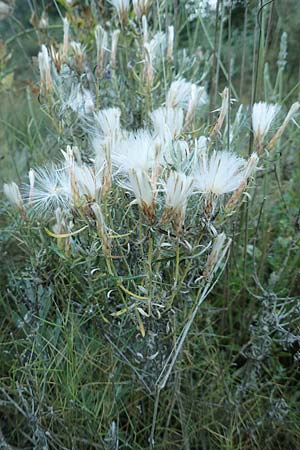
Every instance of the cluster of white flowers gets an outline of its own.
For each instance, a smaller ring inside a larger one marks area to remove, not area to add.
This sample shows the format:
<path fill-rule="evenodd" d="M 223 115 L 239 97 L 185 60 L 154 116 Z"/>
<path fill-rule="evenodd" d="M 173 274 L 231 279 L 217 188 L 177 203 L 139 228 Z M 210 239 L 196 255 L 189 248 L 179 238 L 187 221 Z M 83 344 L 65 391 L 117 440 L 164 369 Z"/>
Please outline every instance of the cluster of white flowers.
<path fill-rule="evenodd" d="M 212 149 L 213 139 L 221 136 L 221 130 L 229 109 L 229 90 L 224 88 L 219 117 L 209 137 L 201 136 L 195 139 L 193 135 L 198 112 L 203 113 L 208 97 L 205 87 L 179 77 L 169 85 L 163 105 L 149 113 L 150 127 L 131 131 L 121 128 L 121 112 L 119 108 L 96 109 L 96 97 L 90 90 L 77 81 L 72 84 L 60 107 L 62 114 L 67 108 L 76 114 L 85 127 L 93 153 L 88 163 L 83 163 L 78 148 L 67 147 L 62 164 L 30 171 L 28 193 L 22 197 L 15 183 L 4 185 L 4 194 L 25 216 L 27 210 L 32 211 L 41 218 L 58 210 L 84 209 L 90 212 L 97 211 L 98 223 L 104 220 L 100 212 L 102 198 L 116 186 L 132 194 L 132 204 L 137 203 L 150 223 L 173 224 L 177 234 L 183 230 L 189 199 L 198 196 L 205 218 L 211 218 L 227 193 L 231 195 L 227 205 L 234 206 L 239 199 L 256 169 L 258 162 L 258 155 L 254 152 L 248 160 L 236 155 L 233 151 Z M 68 19 L 63 19 L 64 40 L 57 51 L 52 46 L 50 54 L 43 44 L 38 58 L 41 80 L 41 93 L 46 96 L 56 90 L 62 98 L 67 82 L 60 82 L 66 72 L 68 78 L 74 70 L 80 77 L 87 70 L 86 49 L 82 44 L 71 40 Z M 136 17 L 141 20 L 141 53 L 144 59 L 144 70 L 142 75 L 150 88 L 153 83 L 156 60 L 167 50 L 166 59 L 173 60 L 174 27 L 169 25 L 167 34 L 159 32 L 149 37 L 147 15 L 152 4 L 152 0 L 134 0 L 133 6 Z M 266 136 L 280 109 L 278 105 L 260 102 L 253 105 L 252 114 L 252 126 L 257 153 L 261 154 Z M 109 33 L 99 24 L 95 30 L 96 56 L 96 75 L 101 74 L 105 67 L 105 54 L 110 53 L 110 67 L 115 68 L 118 39 L 121 31 L 117 29 L 111 33 L 111 46 L 108 50 Z M 130 0 L 110 0 L 121 22 L 127 22 L 130 9 Z M 299 103 L 294 103 L 283 123 L 269 144 L 273 146 L 279 138 L 287 124 L 299 108 Z M 239 127 L 242 111 L 239 107 L 231 134 Z"/>
<path fill-rule="evenodd" d="M 78 148 L 69 147 L 63 153 L 65 160 L 61 165 L 38 169 L 30 172 L 29 194 L 25 195 L 24 201 L 27 207 L 41 218 L 52 213 L 58 208 L 64 210 L 76 208 L 85 208 L 94 203 L 100 204 L 104 192 L 116 185 L 131 193 L 150 223 L 155 223 L 157 205 L 164 205 L 160 221 L 173 223 L 177 233 L 182 232 L 188 200 L 191 195 L 197 195 L 203 198 L 218 201 L 221 196 L 234 191 L 247 184 L 248 178 L 253 174 L 258 158 L 254 153 L 248 161 L 229 151 L 208 150 L 205 146 L 199 147 L 199 142 L 189 142 L 180 137 L 183 120 L 183 110 L 177 108 L 177 102 L 174 107 L 162 108 L 150 114 L 153 124 L 153 130 L 142 129 L 132 132 L 122 129 L 120 123 L 120 110 L 116 108 L 101 110 L 94 114 L 94 121 L 92 142 L 94 153 L 89 164 L 82 163 Z M 9 200 L 16 205 L 23 203 L 15 184 L 5 186 L 5 192 Z M 181 111 L 179 128 L 177 113 Z M 181 170 L 185 165 L 187 172 Z M 109 188 L 104 190 L 104 184 Z M 252 169 L 249 170 L 250 160 Z"/>
<path fill-rule="evenodd" d="M 55 46 L 51 45 L 49 51 L 46 46 L 42 45 L 38 57 L 40 76 L 40 91 L 43 97 L 49 98 L 53 96 L 61 117 L 68 108 L 82 116 L 94 112 L 95 94 L 90 91 L 90 83 L 82 84 L 81 79 L 91 80 L 93 76 L 87 60 L 86 46 L 81 43 L 71 39 L 69 19 L 63 18 L 63 39 L 61 44 Z M 169 26 L 166 32 L 159 31 L 151 35 L 148 31 L 148 23 L 146 15 L 153 1 L 144 0 L 134 2 L 134 8 L 138 17 L 138 11 L 143 12 L 141 26 L 141 36 L 138 42 L 142 66 L 141 77 L 148 89 L 152 88 L 156 75 L 164 60 L 173 60 L 174 26 Z M 121 33 L 120 29 L 111 29 L 107 32 L 101 24 L 95 27 L 94 33 L 96 52 L 96 58 L 95 73 L 97 77 L 111 77 L 111 72 L 117 69 L 118 50 Z M 180 84 L 185 82 L 187 86 L 186 98 L 184 103 L 188 110 L 186 121 L 190 120 L 198 106 L 205 102 L 206 94 L 204 88 L 179 79 Z M 111 0 L 111 3 L 115 8 L 122 21 L 127 20 L 130 4 L 128 0 Z M 175 83 L 173 90 L 177 88 Z M 166 106 L 169 107 L 167 99 Z"/>
<path fill-rule="evenodd" d="M 221 94 L 222 101 L 215 123 L 208 129 L 207 110 L 208 94 L 202 78 L 192 82 L 186 79 L 188 71 L 179 68 L 174 53 L 174 28 L 171 24 L 165 31 L 150 32 L 148 25 L 148 14 L 154 0 L 107 0 L 112 7 L 113 19 L 110 23 L 120 22 L 120 28 L 112 29 L 108 22 L 97 25 L 94 31 L 94 61 L 89 61 L 90 47 L 73 40 L 68 19 L 63 19 L 63 41 L 49 49 L 43 44 L 38 56 L 41 98 L 50 117 L 54 115 L 56 128 L 68 130 L 68 143 L 73 129 L 85 135 L 83 153 L 75 146 L 66 145 L 61 162 L 30 170 L 27 184 L 20 189 L 14 182 L 3 185 L 3 191 L 8 200 L 19 212 L 23 221 L 39 221 L 67 254 L 76 253 L 77 242 L 72 238 L 82 230 L 94 228 L 99 236 L 108 271 L 116 277 L 112 267 L 116 258 L 123 274 L 121 256 L 115 254 L 119 237 L 126 236 L 126 257 L 135 258 L 141 248 L 141 261 L 148 254 L 147 268 L 151 266 L 152 251 L 168 248 L 176 253 L 167 260 L 175 261 L 174 281 L 180 285 L 181 244 L 189 253 L 188 258 L 196 260 L 192 277 L 210 282 L 223 261 L 230 244 L 223 231 L 223 225 L 237 208 L 256 170 L 263 151 L 272 149 L 300 107 L 299 102 L 294 104 L 270 141 L 268 136 L 280 111 L 278 104 L 254 103 L 252 110 L 252 127 L 255 151 L 246 159 L 234 151 L 236 141 L 240 138 L 243 119 L 250 120 L 240 105 L 231 123 L 230 90 L 226 87 Z M 139 84 L 136 90 L 144 108 L 141 115 L 136 115 L 135 105 L 122 98 L 122 89 L 128 80 L 132 98 L 134 79 Z M 151 316 L 151 299 L 149 294 L 148 313 L 144 312 L 144 304 L 140 304 L 140 313 Z M 199 259 L 210 247 L 212 251 L 203 263 Z M 138 300 L 146 298 L 134 294 L 134 311 Z M 131 76 L 122 85 L 126 69 Z M 134 30 L 131 41 L 126 26 Z M 135 122 L 129 131 L 126 127 L 126 123 Z M 122 59 L 122 51 L 126 45 L 126 58 Z M 146 291 L 147 281 L 139 287 Z M 136 237 L 131 248 L 131 234 Z M 124 293 L 131 296 L 131 292 L 124 287 Z M 128 43 L 134 43 L 131 54 Z M 111 103 L 113 107 L 98 106 Z M 119 66 L 124 71 L 120 77 Z M 139 117 L 137 126 L 134 117 Z"/>
<path fill-rule="evenodd" d="M 132 197 L 132 203 L 139 206 L 150 224 L 172 224 L 177 235 L 181 233 L 184 227 L 189 201 L 202 205 L 203 216 L 210 221 L 221 204 L 232 207 L 236 205 L 255 171 L 268 133 L 280 109 L 278 105 L 259 102 L 252 106 L 252 126 L 257 153 L 253 153 L 247 160 L 229 150 L 212 149 L 214 138 L 220 138 L 223 124 L 228 117 L 230 96 L 226 87 L 222 94 L 222 104 L 218 118 L 209 136 L 201 136 L 195 139 L 194 130 L 198 114 L 205 112 L 204 106 L 209 102 L 205 87 L 178 77 L 169 86 L 163 104 L 148 114 L 150 127 L 129 131 L 121 127 L 121 112 L 119 108 L 96 109 L 96 95 L 78 80 L 88 69 L 85 45 L 70 39 L 70 29 L 68 19 L 63 19 L 63 43 L 56 49 L 52 46 L 49 52 L 43 44 L 38 57 L 41 81 L 41 93 L 47 96 L 55 91 L 61 100 L 60 107 L 61 117 L 66 109 L 74 112 L 85 127 L 89 140 L 92 153 L 88 162 L 83 163 L 78 147 L 67 147 L 62 164 L 30 170 L 27 192 L 23 197 L 15 183 L 4 185 L 4 192 L 9 201 L 21 211 L 23 217 L 31 211 L 40 218 L 51 215 L 62 216 L 58 211 L 71 211 L 82 209 L 95 217 L 103 235 L 105 231 L 104 221 L 101 209 L 102 200 L 114 187 L 126 190 Z M 133 7 L 137 20 L 141 19 L 141 37 L 140 48 L 144 66 L 141 76 L 151 90 L 154 80 L 156 61 L 166 57 L 169 62 L 173 59 L 174 27 L 169 25 L 167 33 L 159 32 L 149 37 L 147 15 L 152 4 L 152 0 L 133 0 Z M 106 55 L 110 53 L 110 68 L 115 69 L 118 42 L 121 31 L 117 29 L 109 33 L 100 24 L 95 27 L 96 61 L 96 76 L 101 75 L 106 66 Z M 131 6 L 129 0 L 109 0 L 123 25 L 128 19 Z M 299 109 L 298 101 L 291 108 L 283 123 L 266 148 L 274 146 L 290 120 Z M 241 106 L 231 129 L 230 143 L 239 128 L 242 112 Z M 74 71 L 78 77 L 68 85 L 66 81 Z M 222 199 L 227 194 L 231 196 L 225 205 Z"/>

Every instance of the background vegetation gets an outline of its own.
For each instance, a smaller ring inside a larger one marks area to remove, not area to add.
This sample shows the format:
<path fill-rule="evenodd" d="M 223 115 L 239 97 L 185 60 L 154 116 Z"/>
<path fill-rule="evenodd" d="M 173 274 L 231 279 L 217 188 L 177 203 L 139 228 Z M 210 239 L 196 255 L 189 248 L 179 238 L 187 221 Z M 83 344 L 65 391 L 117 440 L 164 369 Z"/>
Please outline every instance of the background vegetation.
<path fill-rule="evenodd" d="M 291 450 L 299 448 L 300 434 L 299 360 L 300 356 L 299 228 L 300 224 L 299 185 L 300 175 L 299 132 L 296 119 L 272 154 L 264 160 L 264 173 L 258 173 L 255 190 L 228 232 L 233 238 L 230 260 L 222 279 L 204 304 L 195 322 L 174 373 L 160 397 L 156 426 L 155 448 L 163 450 L 188 449 L 223 450 L 240 449 Z M 154 364 L 141 368 L 133 354 L 139 353 L 142 343 L 137 341 L 136 348 L 129 348 L 131 328 L 122 327 L 113 340 L 96 313 L 97 301 L 102 295 L 89 273 L 96 255 L 91 251 L 89 258 L 72 260 L 57 258 L 57 248 L 50 244 L 48 253 L 44 251 L 44 236 L 36 228 L 29 236 L 20 225 L 20 221 L 3 200 L 1 204 L 1 283 L 0 312 L 1 327 L 0 378 L 0 449 L 147 449 L 153 416 L 155 392 L 142 384 L 141 379 L 147 379 L 154 384 L 157 371 Z M 284 110 L 299 99 L 300 69 L 298 50 L 300 14 L 297 1 L 217 1 L 217 9 L 202 8 L 194 1 L 154 1 L 151 19 L 158 29 L 159 22 L 175 25 L 178 56 L 176 63 L 182 70 L 184 62 L 183 48 L 196 57 L 195 65 L 186 69 L 186 76 L 202 77 L 193 70 L 202 70 L 210 95 L 210 111 L 214 111 L 220 104 L 219 94 L 226 85 L 231 86 L 231 95 L 246 105 L 261 100 L 280 103 Z M 36 56 L 41 44 L 62 38 L 61 14 L 71 14 L 64 0 L 17 0 L 10 14 L 1 21 L 0 70 L 1 107 L 0 112 L 0 181 L 23 180 L 28 169 L 50 158 L 55 160 L 59 152 L 74 136 L 59 135 L 40 107 Z M 94 27 L 100 16 L 111 20 L 111 6 L 105 1 L 74 1 L 73 33 L 89 45 Z M 133 104 L 132 91 L 126 85 L 119 98 L 109 97 L 102 100 L 105 107 L 111 102 Z M 246 152 L 251 143 L 250 123 L 249 135 L 241 137 L 241 144 Z M 39 25 L 43 12 L 49 17 L 49 25 L 43 30 Z M 128 123 L 138 120 L 138 107 L 134 105 Z M 171 325 L 175 336 L 180 313 Z M 75 138 L 81 142 L 80 132 Z M 217 113 L 211 113 L 212 122 Z"/>

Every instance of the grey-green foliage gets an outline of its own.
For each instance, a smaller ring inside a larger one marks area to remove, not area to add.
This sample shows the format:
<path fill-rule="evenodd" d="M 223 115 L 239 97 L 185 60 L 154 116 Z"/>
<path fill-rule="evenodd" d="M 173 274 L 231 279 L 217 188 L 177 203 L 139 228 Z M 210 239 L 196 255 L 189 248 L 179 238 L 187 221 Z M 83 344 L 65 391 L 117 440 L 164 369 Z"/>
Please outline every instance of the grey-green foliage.
<path fill-rule="evenodd" d="M 83 252 L 81 238 L 74 239 L 74 258 L 67 258 L 46 234 L 35 227 L 27 231 L 16 214 L 8 216 L 7 205 L 2 202 L 1 211 L 1 341 L 0 441 L 3 448 L 38 449 L 148 449 L 154 406 L 153 386 L 170 348 L 170 338 L 175 339 L 182 327 L 182 321 L 192 304 L 185 286 L 181 294 L 184 307 L 176 307 L 165 322 L 154 322 L 144 341 L 125 314 L 110 324 L 103 320 L 102 304 L 111 312 L 115 311 L 111 293 L 107 296 L 107 286 L 116 282 L 107 276 L 104 264 L 99 264 L 99 241 Z M 263 162 L 265 170 L 257 178 L 257 192 L 251 191 L 252 198 L 227 230 L 234 242 L 230 263 L 219 284 L 199 314 L 167 388 L 161 392 L 156 424 L 155 449 L 197 449 L 284 450 L 297 449 L 299 444 L 299 294 L 299 174 L 298 129 L 292 127 L 282 139 L 276 154 Z M 1 107 L 3 130 L 1 135 L 2 169 L 3 182 L 21 176 L 33 164 L 42 163 L 50 151 L 53 160 L 72 135 L 57 137 L 48 121 L 46 130 L 40 126 L 46 119 L 41 119 L 38 102 L 34 101 L 33 116 L 25 99 L 25 92 L 16 90 Z M 299 18 L 296 2 L 290 1 L 288 16 L 284 2 L 276 2 L 276 13 L 280 19 L 277 28 L 272 17 L 273 38 L 266 60 L 271 68 L 269 78 L 265 70 L 264 97 L 271 102 L 277 100 L 278 91 L 274 91 L 278 60 L 292 87 L 298 82 L 297 25 Z M 191 49 L 178 54 L 178 64 L 199 79 L 198 65 L 193 63 L 194 41 L 210 53 L 203 29 L 196 17 L 188 24 L 182 2 L 163 2 L 169 15 L 175 11 L 182 30 L 182 47 L 187 41 Z M 242 97 L 249 99 L 252 73 L 250 58 L 254 45 L 257 4 L 250 1 L 245 66 L 241 68 L 242 21 L 232 25 L 233 45 L 230 52 L 234 55 L 233 80 L 239 86 L 240 74 L 245 70 Z M 162 285 L 158 274 L 154 274 L 158 281 L 157 290 L 161 298 L 170 294 L 172 283 Z M 214 13 L 203 21 L 214 43 Z M 245 134 L 232 144 L 246 153 L 249 141 Z M 221 52 L 228 70 L 228 38 L 223 34 Z M 283 97 L 296 98 L 297 90 L 290 94 L 290 87 L 283 81 Z M 288 48 L 287 65 L 284 44 L 285 36 L 281 31 L 287 32 Z M 135 113 L 128 121 L 130 126 L 140 119 Z M 165 255 L 164 266 L 167 272 L 169 255 Z M 128 101 L 135 102 L 128 87 Z M 80 130 L 74 126 L 74 132 L 80 140 Z M 123 278 L 129 288 L 134 281 Z M 280 39 L 283 45 L 278 59 Z M 96 265 L 102 270 L 92 272 Z"/>

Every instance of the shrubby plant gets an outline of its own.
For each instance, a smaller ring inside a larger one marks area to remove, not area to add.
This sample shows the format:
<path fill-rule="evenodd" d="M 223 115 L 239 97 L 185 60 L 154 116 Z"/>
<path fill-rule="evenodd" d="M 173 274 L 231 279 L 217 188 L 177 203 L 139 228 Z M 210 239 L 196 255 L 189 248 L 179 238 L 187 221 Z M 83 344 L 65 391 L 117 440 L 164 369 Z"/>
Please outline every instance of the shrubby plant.
<path fill-rule="evenodd" d="M 29 185 L 24 187 L 23 197 L 15 183 L 4 185 L 4 192 L 12 204 L 18 208 L 25 222 L 39 223 L 51 237 L 57 239 L 58 248 L 71 258 L 84 253 L 92 246 L 99 244 L 99 262 L 93 269 L 109 276 L 102 278 L 101 289 L 110 293 L 110 303 L 104 298 L 99 306 L 106 323 L 111 316 L 120 318 L 124 314 L 129 315 L 145 338 L 148 320 L 165 320 L 175 301 L 179 309 L 185 301 L 182 297 L 183 291 L 190 302 L 192 312 L 197 310 L 224 264 L 230 241 L 225 237 L 226 224 L 239 207 L 250 181 L 254 177 L 267 134 L 280 106 L 260 102 L 253 105 L 252 120 L 255 144 L 258 152 L 245 159 L 224 144 L 230 125 L 228 88 L 224 90 L 218 120 L 209 132 L 206 106 L 208 97 L 205 87 L 189 81 L 170 71 L 168 87 L 163 104 L 150 100 L 152 108 L 144 118 L 144 126 L 130 129 L 121 126 L 122 113 L 119 107 L 97 108 L 97 100 L 102 90 L 102 76 L 112 71 L 118 72 L 117 54 L 124 50 L 118 47 L 119 39 L 127 30 L 130 8 L 129 2 L 112 2 L 123 30 L 116 29 L 109 33 L 100 24 L 95 28 L 94 45 L 96 52 L 96 64 L 90 60 L 84 44 L 71 40 L 68 18 L 63 19 L 64 38 L 62 44 L 49 49 L 43 44 L 38 56 L 40 75 L 40 89 L 43 107 L 61 129 L 68 128 L 68 120 L 76 120 L 86 137 L 88 144 L 84 156 L 78 147 L 67 146 L 62 152 L 63 160 L 56 164 L 29 170 Z M 157 67 L 172 65 L 174 35 L 173 26 L 169 27 L 168 35 L 162 32 L 152 35 L 147 22 L 147 13 L 151 5 L 137 2 L 134 6 L 136 23 L 132 24 L 140 35 L 134 39 L 138 57 L 133 66 L 141 65 L 135 81 L 150 97 L 157 74 Z M 296 102 L 281 127 L 265 148 L 272 147 L 281 135 L 289 120 L 300 106 Z M 240 109 L 235 120 L 239 121 L 242 113 Z M 111 34 L 111 49 L 106 48 Z M 106 56 L 108 52 L 110 59 L 107 66 Z M 90 72 L 94 65 L 95 73 Z"/>
<path fill-rule="evenodd" d="M 112 15 L 110 23 L 101 22 L 94 27 L 87 39 L 73 40 L 72 23 L 68 17 L 62 19 L 63 42 L 42 45 L 37 59 L 40 77 L 40 101 L 42 110 L 57 134 L 58 150 L 55 160 L 30 169 L 27 180 L 19 186 L 14 182 L 4 184 L 3 193 L 19 213 L 15 218 L 22 230 L 22 238 L 26 248 L 40 248 L 40 255 L 51 254 L 63 277 L 78 264 L 78 285 L 87 295 L 71 302 L 79 315 L 85 312 L 96 320 L 114 355 L 130 367 L 131 379 L 138 382 L 156 400 L 149 434 L 149 446 L 153 448 L 160 391 L 165 388 L 171 376 L 176 376 L 174 369 L 201 305 L 218 282 L 230 257 L 232 222 L 254 194 L 256 175 L 265 171 L 265 162 L 299 109 L 299 102 L 294 103 L 284 118 L 280 104 L 260 101 L 248 107 L 235 105 L 229 84 L 222 92 L 218 109 L 213 116 L 209 108 L 211 95 L 206 78 L 208 61 L 188 55 L 188 50 L 176 48 L 176 28 L 172 25 L 156 31 L 151 15 L 152 1 L 111 1 Z M 242 395 L 246 392 L 260 368 L 259 361 L 270 349 L 271 341 L 269 330 L 270 317 L 275 320 L 282 339 L 297 338 L 282 325 L 280 313 L 263 310 L 256 326 L 252 326 L 253 342 L 246 350 L 255 362 L 247 374 L 251 382 L 240 383 Z M 18 326 L 25 329 L 28 322 L 38 327 L 35 317 L 42 310 L 46 321 L 49 304 L 31 304 Z M 114 420 L 109 426 L 105 442 L 118 448 L 117 426 Z M 47 436 L 38 424 L 34 433 L 47 448 Z M 249 152 L 243 144 L 250 127 L 253 135 L 253 145 Z M 279 400 L 271 411 L 279 410 L 285 416 L 286 405 Z M 69 298 L 62 305 L 62 311 L 69 311 Z M 55 274 L 51 274 L 50 291 L 55 285 Z M 73 2 L 66 2 L 66 7 L 72 10 Z"/>

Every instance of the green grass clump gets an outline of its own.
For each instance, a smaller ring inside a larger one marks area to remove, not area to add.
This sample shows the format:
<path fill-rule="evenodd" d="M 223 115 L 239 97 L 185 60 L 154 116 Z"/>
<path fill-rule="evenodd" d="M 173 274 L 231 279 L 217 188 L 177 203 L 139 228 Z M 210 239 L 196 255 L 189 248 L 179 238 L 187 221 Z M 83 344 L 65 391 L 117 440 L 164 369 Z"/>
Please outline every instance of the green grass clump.
<path fill-rule="evenodd" d="M 216 11 L 192 1 L 153 1 L 148 12 L 148 43 L 157 33 L 166 32 L 167 41 L 153 61 L 153 79 L 149 78 L 149 62 L 143 43 L 145 28 L 131 5 L 128 16 L 120 14 L 110 2 L 56 0 L 48 3 L 17 2 L 0 24 L 4 37 L 0 49 L 1 132 L 1 184 L 14 181 L 19 185 L 26 211 L 20 214 L 1 197 L 0 344 L 0 449 L 63 449 L 260 450 L 297 449 L 300 436 L 299 397 L 300 316 L 299 305 L 299 136 L 297 111 L 274 145 L 267 146 L 299 97 L 299 74 L 293 44 L 297 34 L 295 27 L 297 12 L 287 19 L 280 4 L 253 2 L 218 2 Z M 80 200 L 69 197 L 57 215 L 49 202 L 38 212 L 28 199 L 28 171 L 52 163 L 61 169 L 66 162 L 60 152 L 73 145 L 75 163 L 91 168 L 97 155 L 92 146 L 93 115 L 82 110 L 82 96 L 74 108 L 74 85 L 92 94 L 94 112 L 112 107 L 120 109 L 123 135 L 143 127 L 153 131 L 149 113 L 164 104 L 172 81 L 183 78 L 205 89 L 208 101 L 196 110 L 187 127 L 175 139 L 187 142 L 189 160 L 179 157 L 175 143 L 170 163 L 162 167 L 155 197 L 155 219 L 141 203 L 137 205 L 127 179 L 114 172 L 111 186 L 99 196 L 80 195 Z M 195 194 L 188 199 L 184 227 L 174 215 L 163 221 L 166 198 L 162 184 L 173 170 L 191 176 L 193 160 L 199 157 L 194 142 L 202 136 L 209 137 L 209 152 L 231 150 L 246 159 L 256 150 L 260 157 L 254 180 L 248 180 L 232 208 L 227 208 L 231 193 L 218 198 Z M 53 88 L 49 89 L 39 78 L 37 56 L 42 44 L 62 55 L 63 17 L 69 18 L 70 40 L 82 43 L 84 64 L 71 46 L 57 73 L 51 65 Z M 279 104 L 281 108 L 264 139 L 259 140 L 251 124 L 251 105 L 259 101 Z M 231 241 L 230 249 L 210 267 L 209 261 L 214 235 L 224 232 Z M 94 33 L 98 24 L 108 33 L 103 66 L 99 68 Z M 111 39 L 114 30 L 120 30 L 115 66 L 111 59 Z M 170 26 L 174 26 L 175 36 L 172 57 L 167 54 Z M 103 224 L 91 207 L 100 204 Z M 244 107 L 239 111 L 234 98 Z M 205 302 L 198 303 L 204 291 Z"/>

